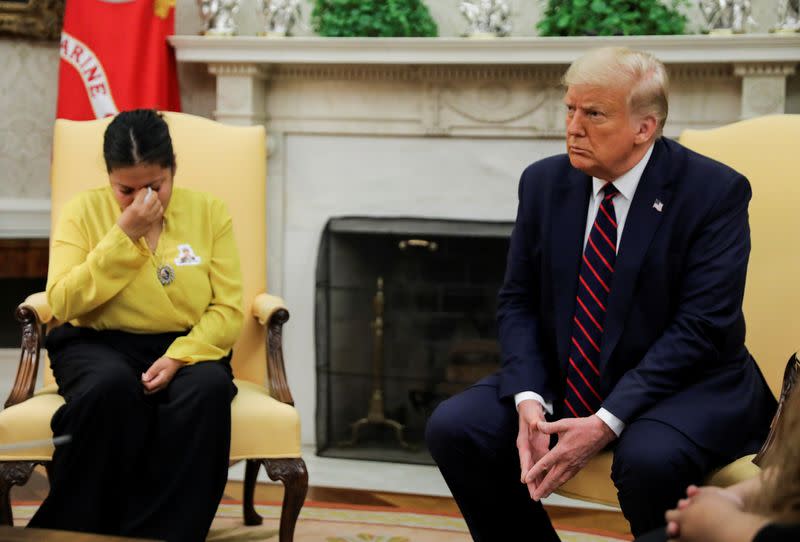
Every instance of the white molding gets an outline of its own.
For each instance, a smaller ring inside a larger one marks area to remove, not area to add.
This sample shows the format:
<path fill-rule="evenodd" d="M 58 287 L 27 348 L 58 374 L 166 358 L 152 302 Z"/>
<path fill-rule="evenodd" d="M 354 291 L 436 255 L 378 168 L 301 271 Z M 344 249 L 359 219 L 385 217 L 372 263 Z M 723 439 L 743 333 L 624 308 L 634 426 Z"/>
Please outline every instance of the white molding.
<path fill-rule="evenodd" d="M 775 76 L 784 78 L 796 74 L 796 63 L 784 63 L 770 64 L 758 63 L 754 64 L 750 63 L 738 63 L 734 65 L 734 74 L 741 77 L 754 76 L 766 76 L 771 77 Z"/>
<path fill-rule="evenodd" d="M 15 239 L 48 238 L 50 234 L 50 200 L 42 198 L 0 198 L 0 238 Z"/>
<path fill-rule="evenodd" d="M 255 36 L 217 37 L 178 35 L 168 38 L 176 50 L 177 60 L 185 62 L 278 64 L 285 63 L 352 64 L 412 64 L 421 65 L 444 64 L 492 65 L 503 64 L 568 64 L 588 49 L 604 45 L 623 46 L 650 51 L 665 63 L 672 64 L 764 62 L 800 62 L 800 34 L 746 34 L 726 36 L 693 35 L 671 36 L 575 37 L 522 37 L 484 40 L 460 38 L 302 38 L 268 39 Z"/>

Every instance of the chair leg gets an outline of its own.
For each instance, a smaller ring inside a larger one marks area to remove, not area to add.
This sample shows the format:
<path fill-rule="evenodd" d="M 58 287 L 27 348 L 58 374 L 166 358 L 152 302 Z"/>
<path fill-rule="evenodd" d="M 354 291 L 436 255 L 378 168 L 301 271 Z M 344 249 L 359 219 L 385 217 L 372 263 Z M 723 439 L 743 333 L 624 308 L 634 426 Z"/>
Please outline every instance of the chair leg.
<path fill-rule="evenodd" d="M 248 526 L 258 525 L 262 524 L 263 520 L 261 516 L 257 513 L 254 507 L 254 491 L 257 479 L 259 469 L 263 461 L 258 459 L 247 459 L 245 467 L 245 474 L 243 490 L 243 508 L 244 524 Z"/>
<path fill-rule="evenodd" d="M 308 487 L 308 475 L 305 463 L 302 458 L 290 458 L 286 459 L 264 459 L 265 466 L 270 479 L 283 481 L 284 487 L 284 497 L 280 521 L 279 542 L 293 542 L 294 531 L 297 519 L 304 502 Z"/>
<path fill-rule="evenodd" d="M 10 498 L 10 491 L 13 485 L 24 485 L 29 479 L 36 462 L 18 461 L 20 462 L 0 462 L 0 525 L 13 526 L 13 516 Z"/>

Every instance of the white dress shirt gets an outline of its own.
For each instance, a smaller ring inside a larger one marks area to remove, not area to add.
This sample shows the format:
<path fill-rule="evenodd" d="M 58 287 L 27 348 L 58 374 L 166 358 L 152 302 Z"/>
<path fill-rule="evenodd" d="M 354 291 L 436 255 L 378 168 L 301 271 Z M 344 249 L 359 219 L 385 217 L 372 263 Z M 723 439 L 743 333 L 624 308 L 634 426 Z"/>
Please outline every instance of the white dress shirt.
<path fill-rule="evenodd" d="M 617 249 L 618 251 L 630 205 L 644 170 L 649 160 L 653 150 L 652 144 L 641 160 L 632 168 L 613 182 L 619 193 L 613 200 L 616 219 L 618 225 L 617 232 Z M 604 195 L 602 189 L 608 182 L 593 176 L 593 191 L 589 201 L 584 240 L 584 250 L 588 240 L 591 230 Z M 596 414 L 619 437 L 625 427 L 625 423 L 608 411 L 601 407 Z M 524 400 L 533 399 L 541 404 L 547 413 L 553 414 L 553 407 L 552 403 L 545 401 L 541 395 L 532 391 L 524 391 L 514 395 L 516 407 Z"/>

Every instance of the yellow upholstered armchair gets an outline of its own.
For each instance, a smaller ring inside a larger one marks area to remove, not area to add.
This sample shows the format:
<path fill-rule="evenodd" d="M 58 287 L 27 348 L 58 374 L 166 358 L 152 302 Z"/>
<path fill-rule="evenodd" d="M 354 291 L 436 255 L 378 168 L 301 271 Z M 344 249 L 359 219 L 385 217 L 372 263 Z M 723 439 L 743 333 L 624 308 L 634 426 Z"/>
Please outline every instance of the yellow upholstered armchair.
<path fill-rule="evenodd" d="M 800 210 L 800 181 L 797 170 L 798 143 L 800 139 L 800 115 L 777 115 L 756 118 L 709 130 L 685 130 L 680 138 L 681 143 L 691 149 L 731 166 L 749 179 L 753 194 L 749 209 L 752 245 L 744 301 L 744 309 L 747 326 L 746 345 L 756 360 L 770 387 L 782 403 L 798 372 L 797 346 L 800 341 L 800 318 L 797 313 L 800 302 Z M 610 479 L 611 452 L 604 452 L 589 462 L 585 469 L 558 491 L 562 495 L 617 507 L 616 489 Z M 726 486 L 751 476 L 759 471 L 751 456 L 746 456 L 716 472 L 707 482 L 714 485 Z M 772 431 L 761 454 L 772 441 Z M 780 409 L 772 423 L 773 429 L 780 413 Z"/>
<path fill-rule="evenodd" d="M 264 127 L 235 127 L 187 114 L 165 113 L 177 158 L 176 184 L 216 195 L 226 202 L 233 217 L 233 227 L 242 263 L 245 322 L 240 336 L 233 349 L 232 367 L 239 392 L 232 404 L 231 462 L 246 460 L 244 492 L 244 523 L 250 525 L 262 522 L 253 505 L 253 494 L 259 468 L 263 463 L 269 476 L 284 483 L 285 489 L 280 526 L 280 542 L 292 541 L 295 524 L 307 491 L 307 471 L 301 455 L 299 418 L 286 380 L 282 348 L 282 326 L 290 316 L 281 299 L 264 293 L 266 282 L 266 146 Z M 48 359 L 44 356 L 44 388 L 34 391 L 44 331 L 56 325 L 43 292 L 28 297 L 17 309 L 16 314 L 22 325 L 22 349 L 20 363 L 14 387 L 0 415 L 0 445 L 23 441 L 51 439 L 50 419 L 63 402 L 50 371 Z M 108 182 L 102 154 L 103 133 L 110 119 L 82 122 L 57 120 L 55 125 L 51 182 L 52 220 L 54 225 L 64 203 L 76 193 Z M 35 464 L 49 465 L 53 450 L 52 444 L 44 444 L 35 448 L 0 451 L 0 524 L 12 524 L 9 491 L 11 486 L 26 483 Z"/>

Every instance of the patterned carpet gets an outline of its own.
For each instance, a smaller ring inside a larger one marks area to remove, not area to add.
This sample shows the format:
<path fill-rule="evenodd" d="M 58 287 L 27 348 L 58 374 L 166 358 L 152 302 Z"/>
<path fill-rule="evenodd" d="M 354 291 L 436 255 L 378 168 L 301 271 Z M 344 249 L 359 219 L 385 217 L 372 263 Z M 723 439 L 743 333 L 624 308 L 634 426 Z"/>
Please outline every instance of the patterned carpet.
<path fill-rule="evenodd" d="M 295 542 L 467 542 L 471 540 L 462 517 L 410 510 L 390 509 L 379 507 L 333 504 L 307 501 L 302 511 L 295 533 Z M 279 503 L 256 504 L 256 509 L 264 519 L 264 525 L 255 527 L 245 527 L 241 521 L 241 502 L 225 501 L 219 507 L 208 541 L 213 542 L 255 542 L 259 541 L 278 542 L 278 521 L 281 509 Z M 614 542 L 631 539 L 609 533 L 595 532 L 581 532 L 577 530 L 558 528 L 559 534 L 563 542 Z M 37 508 L 38 503 L 15 502 L 13 506 L 15 525 L 25 525 Z"/>

